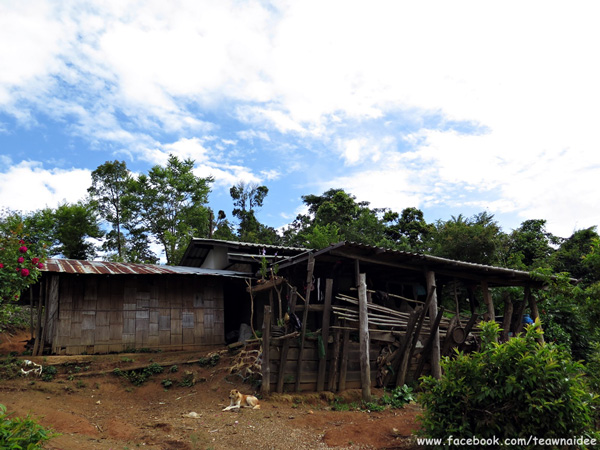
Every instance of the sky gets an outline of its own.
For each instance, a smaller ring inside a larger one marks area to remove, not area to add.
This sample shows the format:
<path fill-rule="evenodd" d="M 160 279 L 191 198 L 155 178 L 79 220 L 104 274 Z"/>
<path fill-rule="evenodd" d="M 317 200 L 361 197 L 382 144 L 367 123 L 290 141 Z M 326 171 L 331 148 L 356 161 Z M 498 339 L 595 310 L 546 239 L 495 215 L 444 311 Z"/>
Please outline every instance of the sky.
<path fill-rule="evenodd" d="M 208 206 L 231 215 L 230 187 L 239 182 L 263 184 L 270 189 L 257 219 L 278 229 L 305 211 L 301 196 L 340 187 L 373 207 L 401 210 L 408 207 L 421 208 L 428 222 L 488 212 L 507 233 L 528 219 L 545 219 L 548 231 L 565 238 L 577 230 L 599 225 L 600 137 L 600 32 L 597 1 L 516 1 L 286 0 L 260 1 L 231 0 L 123 1 L 0 0 L 0 206 L 27 212 L 83 199 L 91 182 L 91 172 L 106 161 L 122 160 L 133 173 L 145 173 L 156 164 L 165 165 L 169 154 L 195 160 L 195 175 L 214 178 Z"/>

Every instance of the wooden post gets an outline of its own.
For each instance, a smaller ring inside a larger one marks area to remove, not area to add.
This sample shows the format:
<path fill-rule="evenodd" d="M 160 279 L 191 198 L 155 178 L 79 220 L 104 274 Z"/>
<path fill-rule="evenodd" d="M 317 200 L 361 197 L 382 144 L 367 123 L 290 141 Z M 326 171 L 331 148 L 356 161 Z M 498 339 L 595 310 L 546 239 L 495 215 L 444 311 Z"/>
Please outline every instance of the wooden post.
<path fill-rule="evenodd" d="M 495 315 L 494 306 L 490 290 L 489 289 L 488 282 L 484 280 L 481 283 L 482 292 L 484 301 L 487 307 L 487 312 L 489 317 L 488 320 L 495 321 Z"/>
<path fill-rule="evenodd" d="M 317 382 L 317 392 L 323 391 L 325 382 L 325 372 L 327 365 L 330 319 L 333 284 L 333 279 L 326 279 L 325 296 L 321 337 L 324 348 L 324 357 L 319 359 Z"/>
<path fill-rule="evenodd" d="M 398 372 L 396 385 L 400 386 L 404 385 L 407 377 L 407 373 L 414 350 L 418 341 L 421 328 L 429 307 L 435 294 L 436 288 L 435 286 L 430 286 L 427 298 L 422 310 L 416 310 L 415 313 L 419 311 L 418 318 L 415 323 L 416 328 L 412 337 L 407 331 L 407 342 L 408 344 L 402 356 L 401 364 Z"/>
<path fill-rule="evenodd" d="M 427 340 L 425 345 L 422 350 L 420 359 L 415 373 L 413 376 L 414 380 L 418 380 L 423 370 L 426 361 L 430 352 L 435 341 L 435 335 L 438 334 L 438 343 L 439 341 L 439 325 L 443 316 L 444 308 L 441 308 L 438 313 L 435 319 L 431 325 L 431 329 L 430 334 Z"/>
<path fill-rule="evenodd" d="M 358 292 L 359 300 L 359 331 L 360 353 L 361 382 L 362 392 L 362 400 L 365 402 L 371 402 L 371 380 L 369 354 L 370 349 L 368 325 L 368 310 L 367 306 L 368 302 L 366 288 L 366 276 L 364 273 L 359 275 L 359 288 Z"/>
<path fill-rule="evenodd" d="M 440 358 L 440 350 L 439 331 L 437 328 L 433 331 L 430 361 L 431 367 L 431 375 L 440 380 L 442 373 L 441 374 Z M 432 290 L 433 293 L 429 307 L 429 311 L 430 323 L 432 323 L 437 313 L 438 308 L 437 301 L 435 274 L 433 271 L 427 270 L 426 273 L 426 281 L 428 290 Z"/>
<path fill-rule="evenodd" d="M 529 293 L 529 304 L 531 312 L 531 319 L 535 321 L 535 320 L 539 318 L 539 313 L 536 300 L 535 300 L 534 296 Z M 543 343 L 543 334 L 538 340 Z"/>
<path fill-rule="evenodd" d="M 270 389 L 270 342 L 271 320 L 271 310 L 270 306 L 266 305 L 264 307 L 264 313 L 262 331 L 262 376 L 261 393 L 268 396 Z"/>
<path fill-rule="evenodd" d="M 328 390 L 332 392 L 336 390 L 337 384 L 337 378 L 339 369 L 340 351 L 340 347 L 341 331 L 339 328 L 335 328 L 334 335 L 333 354 L 330 360 L 329 367 L 329 371 Z M 339 326 L 339 320 L 337 316 L 334 316 L 334 326 Z"/>
<path fill-rule="evenodd" d="M 51 276 L 49 290 L 48 294 L 47 309 L 47 328 L 46 337 L 49 342 L 53 343 L 55 342 L 56 326 L 58 310 L 59 294 L 59 276 L 56 274 Z"/>
<path fill-rule="evenodd" d="M 286 338 L 282 344 L 278 376 L 277 385 L 276 389 L 278 393 L 282 393 L 283 391 L 284 378 L 285 366 L 287 362 L 287 358 L 289 349 L 290 340 Z M 290 316 L 295 313 L 297 298 L 297 292 L 295 286 L 291 293 L 289 307 L 289 312 Z"/>
<path fill-rule="evenodd" d="M 349 336 L 350 332 L 347 328 L 346 322 L 344 319 L 341 325 L 345 328 L 343 332 L 343 337 L 342 350 L 341 361 L 340 374 L 338 386 L 338 391 L 344 391 L 346 388 L 346 380 L 347 370 L 349 351 Z"/>
<path fill-rule="evenodd" d="M 312 253 L 309 256 L 307 268 L 307 277 L 306 281 L 307 289 L 303 314 L 303 319 L 302 323 L 300 348 L 297 363 L 297 367 L 296 384 L 295 388 L 296 392 L 300 392 L 300 381 L 303 369 L 302 365 L 303 361 L 303 354 L 304 350 L 308 315 L 312 285 L 312 279 L 314 271 L 315 259 Z"/>
<path fill-rule="evenodd" d="M 528 285 L 524 289 L 524 298 L 518 307 L 516 316 L 517 322 L 514 326 L 515 328 L 515 335 L 521 333 L 523 329 L 523 318 L 525 307 L 529 304 L 531 295 L 531 291 Z"/>
<path fill-rule="evenodd" d="M 513 311 L 513 304 L 509 293 L 505 291 L 504 300 L 504 314 L 502 326 L 501 337 L 501 341 L 505 342 L 508 341 L 511 322 Z"/>
<path fill-rule="evenodd" d="M 466 326 L 465 325 L 464 334 L 465 338 L 458 348 L 459 351 L 462 351 L 466 345 L 466 339 L 468 336 L 471 330 L 475 324 L 479 316 L 478 314 L 473 314 L 469 320 Z"/>

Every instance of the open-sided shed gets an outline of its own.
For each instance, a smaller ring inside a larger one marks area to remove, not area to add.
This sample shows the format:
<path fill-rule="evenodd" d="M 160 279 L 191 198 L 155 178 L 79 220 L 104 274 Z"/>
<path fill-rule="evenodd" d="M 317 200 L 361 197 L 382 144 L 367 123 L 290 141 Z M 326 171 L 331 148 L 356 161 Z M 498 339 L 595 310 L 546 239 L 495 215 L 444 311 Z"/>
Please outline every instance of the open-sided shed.
<path fill-rule="evenodd" d="M 403 383 L 427 372 L 440 376 L 440 357 L 455 347 L 465 348 L 476 344 L 477 322 L 482 318 L 501 321 L 505 330 L 504 338 L 521 330 L 523 313 L 528 307 L 535 320 L 537 308 L 530 291 L 543 285 L 527 272 L 369 246 L 348 242 L 342 242 L 321 250 L 304 252 L 278 262 L 278 277 L 255 286 L 250 290 L 255 303 L 265 303 L 265 320 L 263 334 L 263 391 L 308 390 L 341 390 L 352 387 L 370 389 L 371 385 L 389 386 Z M 492 290 L 507 287 L 519 287 L 519 297 L 504 289 L 504 311 L 498 311 L 494 305 Z M 286 314 L 293 319 L 282 330 L 277 326 L 285 322 Z M 443 298 L 446 310 L 440 308 Z"/>

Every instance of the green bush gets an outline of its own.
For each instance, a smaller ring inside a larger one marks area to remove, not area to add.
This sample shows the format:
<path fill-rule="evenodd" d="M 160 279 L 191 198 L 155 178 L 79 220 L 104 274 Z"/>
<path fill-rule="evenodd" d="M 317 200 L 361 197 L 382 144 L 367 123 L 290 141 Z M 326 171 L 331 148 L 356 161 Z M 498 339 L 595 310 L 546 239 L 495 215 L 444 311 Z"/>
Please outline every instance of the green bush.
<path fill-rule="evenodd" d="M 57 435 L 39 425 L 36 421 L 28 417 L 24 419 L 22 418 L 11 418 L 6 413 L 6 407 L 0 404 L 0 448 L 4 450 L 37 450 L 42 448 L 43 442 L 48 440 Z"/>
<path fill-rule="evenodd" d="M 454 359 L 444 358 L 442 362 L 443 376 L 438 380 L 430 376 L 422 378 L 419 400 L 424 409 L 421 419 L 423 436 L 434 438 L 498 438 L 546 438 L 599 437 L 594 426 L 592 406 L 595 399 L 584 379 L 584 367 L 580 362 L 575 362 L 565 350 L 553 344 L 538 342 L 542 334 L 539 320 L 534 325 L 528 326 L 524 337 L 514 338 L 500 345 L 494 341 L 500 327 L 495 323 L 482 324 L 482 348 L 480 352 L 467 355 L 458 353 Z"/>
<path fill-rule="evenodd" d="M 382 404 L 387 405 L 395 409 L 399 409 L 403 408 L 405 404 L 409 403 L 414 400 L 415 400 L 414 395 L 412 388 L 407 385 L 398 386 L 391 391 L 385 393 L 382 397 L 380 401 Z"/>

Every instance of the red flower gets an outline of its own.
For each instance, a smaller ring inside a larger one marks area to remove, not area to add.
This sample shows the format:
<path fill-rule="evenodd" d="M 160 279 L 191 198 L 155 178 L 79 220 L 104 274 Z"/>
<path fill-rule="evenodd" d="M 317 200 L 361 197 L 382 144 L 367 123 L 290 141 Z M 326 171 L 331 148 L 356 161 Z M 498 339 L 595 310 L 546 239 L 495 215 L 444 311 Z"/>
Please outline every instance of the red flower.
<path fill-rule="evenodd" d="M 44 268 L 44 264 L 42 263 L 38 263 L 37 266 L 39 269 L 43 269 Z"/>
<path fill-rule="evenodd" d="M 4 266 L 4 264 L 2 263 L 0 263 L 0 268 L 3 268 Z"/>
<path fill-rule="evenodd" d="M 19 257 L 18 259 L 18 263 L 23 263 L 24 261 L 24 257 Z"/>
<path fill-rule="evenodd" d="M 33 265 L 35 265 L 39 263 L 39 258 L 35 257 L 31 259 L 33 260 L 31 261 Z"/>
<path fill-rule="evenodd" d="M 25 244 L 25 241 L 24 240 L 20 240 L 19 243 L 21 244 Z"/>
<path fill-rule="evenodd" d="M 21 270 L 21 275 L 24 277 L 29 276 L 29 270 L 24 268 L 24 269 Z"/>
<path fill-rule="evenodd" d="M 19 248 L 19 252 L 24 253 L 26 253 L 28 249 L 26 246 L 22 246 Z"/>

